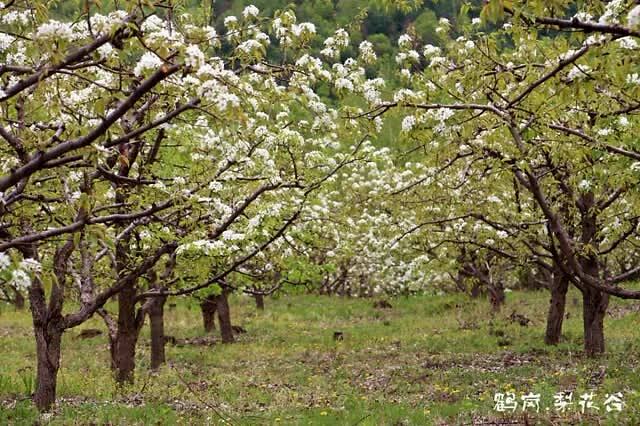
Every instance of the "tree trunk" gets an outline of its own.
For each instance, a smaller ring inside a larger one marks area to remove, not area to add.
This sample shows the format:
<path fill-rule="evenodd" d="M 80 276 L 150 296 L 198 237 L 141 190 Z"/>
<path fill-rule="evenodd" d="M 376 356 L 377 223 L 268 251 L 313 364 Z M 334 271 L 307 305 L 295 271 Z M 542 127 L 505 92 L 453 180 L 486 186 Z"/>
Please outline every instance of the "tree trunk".
<path fill-rule="evenodd" d="M 14 290 L 15 295 L 13 304 L 16 309 L 19 310 L 23 310 L 25 307 L 25 298 L 19 290 L 15 289 Z"/>
<path fill-rule="evenodd" d="M 265 307 L 264 302 L 264 296 L 261 294 L 255 294 L 254 296 L 257 310 L 264 311 Z"/>
<path fill-rule="evenodd" d="M 604 328 L 604 319 L 608 305 L 609 300 L 609 296 L 605 293 L 586 287 L 583 291 L 583 315 L 584 337 L 584 349 L 587 356 L 593 357 L 605 353 Z"/>
<path fill-rule="evenodd" d="M 472 298 L 476 299 L 477 298 L 481 295 L 482 289 L 482 287 L 479 281 L 475 281 L 474 279 L 470 293 L 471 297 Z"/>
<path fill-rule="evenodd" d="M 569 280 L 561 271 L 554 271 L 553 277 L 550 283 L 550 288 L 551 296 L 547 319 L 545 338 L 545 344 L 550 345 L 558 345 L 562 334 L 562 328 L 565 311 L 566 301 L 566 295 L 568 290 Z"/>
<path fill-rule="evenodd" d="M 66 243 L 57 249 L 54 256 L 54 269 L 56 280 L 50 285 L 49 302 L 47 306 L 44 286 L 38 277 L 34 277 L 28 292 L 36 345 L 37 372 L 36 387 L 32 400 L 40 412 L 48 411 L 56 400 L 57 376 L 60 365 L 61 339 L 64 329 L 62 325 L 62 313 L 64 298 L 64 290 L 66 274 L 66 263 L 73 250 L 73 242 L 70 238 Z M 37 259 L 37 253 L 34 246 L 29 246 L 22 251 L 25 258 Z"/>
<path fill-rule="evenodd" d="M 605 352 L 604 332 L 604 319 L 609 301 L 609 296 L 601 291 L 589 287 L 587 283 L 582 284 L 583 305 L 584 349 L 587 356 L 594 357 Z M 598 247 L 597 231 L 598 227 L 595 205 L 595 197 L 592 191 L 581 196 L 582 211 L 581 226 L 582 233 L 581 241 L 585 246 L 589 245 L 592 249 L 591 253 L 580 258 L 580 263 L 584 273 L 595 279 L 600 279 L 601 265 L 596 254 Z"/>
<path fill-rule="evenodd" d="M 164 306 L 166 301 L 166 297 L 155 297 L 151 302 L 148 311 L 150 321 L 151 341 L 151 369 L 155 371 L 158 370 L 161 365 L 165 363 L 165 345 L 164 322 Z"/>
<path fill-rule="evenodd" d="M 233 333 L 230 315 L 230 311 L 228 301 L 228 290 L 223 290 L 221 294 L 216 297 L 218 318 L 220 327 L 221 337 L 223 343 L 230 343 L 234 342 L 234 338 Z"/>
<path fill-rule="evenodd" d="M 118 297 L 118 324 L 115 345 L 113 365 L 115 365 L 115 379 L 118 384 L 133 383 L 134 378 L 135 360 L 135 348 L 139 331 L 136 322 L 135 298 L 136 294 L 134 285 L 130 284 L 123 288 Z"/>
<path fill-rule="evenodd" d="M 489 296 L 493 312 L 499 312 L 501 308 L 505 301 L 505 295 L 504 288 L 500 285 L 492 285 L 488 286 Z"/>
<path fill-rule="evenodd" d="M 54 403 L 56 398 L 57 376 L 60 364 L 61 337 L 63 333 L 45 325 L 34 325 L 36 341 L 37 373 L 37 380 L 35 392 L 33 396 L 33 401 L 39 411 L 43 412 L 49 410 Z"/>
<path fill-rule="evenodd" d="M 215 296 L 209 296 L 203 300 L 200 304 L 201 308 L 204 328 L 205 332 L 210 333 L 215 331 L 215 317 L 216 309 L 217 305 Z"/>

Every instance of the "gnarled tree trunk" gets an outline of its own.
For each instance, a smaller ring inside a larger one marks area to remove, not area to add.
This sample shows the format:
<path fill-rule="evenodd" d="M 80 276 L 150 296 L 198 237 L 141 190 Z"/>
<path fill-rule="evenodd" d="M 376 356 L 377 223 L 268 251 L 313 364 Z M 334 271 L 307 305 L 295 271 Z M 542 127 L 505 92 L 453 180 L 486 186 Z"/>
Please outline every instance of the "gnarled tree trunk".
<path fill-rule="evenodd" d="M 254 295 L 254 297 L 255 301 L 257 310 L 264 311 L 265 307 L 264 302 L 264 295 L 258 293 Z"/>
<path fill-rule="evenodd" d="M 165 363 L 165 345 L 164 322 L 164 306 L 166 301 L 166 297 L 154 297 L 150 302 L 148 308 L 148 313 L 150 321 L 151 341 L 151 369 L 155 371 L 163 364 Z"/>
<path fill-rule="evenodd" d="M 220 295 L 216 296 L 216 307 L 220 328 L 221 338 L 223 343 L 230 343 L 234 342 L 234 339 L 231 321 L 230 312 L 228 301 L 228 291 L 224 288 Z"/>
<path fill-rule="evenodd" d="M 35 392 L 33 396 L 33 401 L 39 411 L 48 411 L 55 402 L 57 383 L 57 375 L 60 365 L 61 341 L 62 332 L 44 324 L 34 324 L 36 343 L 37 373 L 37 379 Z"/>
<path fill-rule="evenodd" d="M 215 316 L 217 305 L 216 296 L 207 296 L 200 304 L 202 314 L 204 330 L 208 333 L 215 331 Z"/>
<path fill-rule="evenodd" d="M 15 295 L 13 300 L 13 304 L 17 311 L 18 310 L 23 310 L 25 307 L 25 298 L 22 293 L 18 290 L 14 288 L 14 293 Z"/>
<path fill-rule="evenodd" d="M 581 289 L 583 296 L 583 317 L 584 339 L 584 349 L 587 356 L 593 357 L 605 353 L 604 330 L 604 319 L 609 301 L 609 296 L 599 290 L 589 287 L 586 282 Z M 582 235 L 581 241 L 586 247 L 590 247 L 590 252 L 580 258 L 580 264 L 584 273 L 596 280 L 600 279 L 601 265 L 595 253 L 598 248 L 597 232 L 598 228 L 595 205 L 595 198 L 592 192 L 581 195 L 582 210 L 581 225 Z"/>
<path fill-rule="evenodd" d="M 489 297 L 493 312 L 499 312 L 506 299 L 505 296 L 504 288 L 501 284 L 497 283 L 493 283 L 488 286 Z"/>
<path fill-rule="evenodd" d="M 134 379 L 135 361 L 135 349 L 141 324 L 136 317 L 136 301 L 135 303 L 136 291 L 134 285 L 130 284 L 125 287 L 118 295 L 118 311 L 117 330 L 112 353 L 113 357 L 112 364 L 115 368 L 115 379 L 118 384 L 133 383 Z"/>
<path fill-rule="evenodd" d="M 549 285 L 551 296 L 547 319 L 545 338 L 545 344 L 550 345 L 557 345 L 561 339 L 563 321 L 565 313 L 566 299 L 569 283 L 568 277 L 559 270 L 555 270 Z"/>
<path fill-rule="evenodd" d="M 73 240 L 69 239 L 66 243 L 58 248 L 54 256 L 54 271 L 56 279 L 51 286 L 48 306 L 46 302 L 45 290 L 39 278 L 35 276 L 29 289 L 29 296 L 36 343 L 37 372 L 36 381 L 36 388 L 32 400 L 40 412 L 47 411 L 55 403 L 57 384 L 57 374 L 60 366 L 61 338 L 64 330 L 62 313 L 68 260 L 74 248 Z M 23 256 L 37 260 L 37 253 L 34 245 L 23 249 Z"/>
<path fill-rule="evenodd" d="M 584 338 L 584 349 L 586 354 L 591 357 L 605 353 L 604 326 L 604 319 L 608 305 L 609 297 L 606 293 L 587 287 L 583 291 L 583 316 Z"/>

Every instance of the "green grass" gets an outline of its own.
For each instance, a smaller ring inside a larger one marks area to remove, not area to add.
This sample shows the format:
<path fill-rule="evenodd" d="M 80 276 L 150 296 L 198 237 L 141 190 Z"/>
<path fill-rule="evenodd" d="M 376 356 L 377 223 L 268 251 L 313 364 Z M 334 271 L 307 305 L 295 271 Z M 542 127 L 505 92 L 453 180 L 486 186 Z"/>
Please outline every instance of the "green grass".
<path fill-rule="evenodd" d="M 110 375 L 106 335 L 86 340 L 75 339 L 81 328 L 104 328 L 98 318 L 64 335 L 57 405 L 51 416 L 39 416 L 26 396 L 33 390 L 35 357 L 29 314 L 4 307 L 0 314 L 0 424 L 115 424 L 223 424 L 222 417 L 230 424 L 371 425 L 416 424 L 472 424 L 483 420 L 524 419 L 520 406 L 513 416 L 494 411 L 494 393 L 512 391 L 518 396 L 530 392 L 541 394 L 541 413 L 529 412 L 528 417 L 538 424 L 640 424 L 640 378 L 637 373 L 640 328 L 634 302 L 612 300 L 611 313 L 606 319 L 607 355 L 591 361 L 582 355 L 581 309 L 577 294 L 570 294 L 563 342 L 557 347 L 545 347 L 542 342 L 548 295 L 544 292 L 510 292 L 501 314 L 491 315 L 487 300 L 471 300 L 462 295 L 430 296 L 390 299 L 393 309 L 373 309 L 371 300 L 305 295 L 268 299 L 266 312 L 257 313 L 250 298 L 238 297 L 231 300 L 233 321 L 249 330 L 235 344 L 207 346 L 167 346 L 168 365 L 155 375 L 150 373 L 147 329 L 142 335 L 137 354 L 136 385 L 118 391 Z M 175 309 L 167 310 L 167 334 L 180 338 L 203 336 L 197 305 L 181 299 Z M 574 389 L 574 407 L 562 416 L 553 409 L 553 394 L 564 389 Z M 580 393 L 594 391 L 600 410 L 595 416 L 581 415 L 576 401 Z M 622 391 L 626 405 L 620 414 L 606 412 L 604 405 L 605 394 Z M 507 319 L 513 310 L 533 320 L 527 328 L 511 322 Z M 333 331 L 343 331 L 344 341 L 333 341 Z"/>

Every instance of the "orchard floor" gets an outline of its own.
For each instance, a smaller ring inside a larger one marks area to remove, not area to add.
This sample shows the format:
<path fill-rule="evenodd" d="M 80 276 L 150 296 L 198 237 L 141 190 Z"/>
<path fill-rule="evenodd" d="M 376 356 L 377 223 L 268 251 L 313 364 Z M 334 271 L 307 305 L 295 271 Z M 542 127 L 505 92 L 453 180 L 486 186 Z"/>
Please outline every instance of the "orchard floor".
<path fill-rule="evenodd" d="M 83 340 L 76 338 L 82 328 L 104 328 L 98 318 L 64 335 L 57 407 L 49 414 L 38 416 L 27 397 L 34 385 L 34 348 L 28 313 L 2 307 L 0 313 L 0 424 L 189 424 L 375 425 L 482 424 L 640 424 L 640 304 L 613 299 L 606 321 L 607 355 L 594 361 L 582 356 L 581 308 L 577 293 L 570 293 L 563 342 L 556 348 L 545 347 L 542 340 L 548 295 L 544 292 L 510 292 L 502 312 L 492 318 L 486 300 L 472 300 L 459 295 L 388 298 L 392 309 L 373 308 L 373 300 L 303 295 L 267 299 L 265 312 L 257 313 L 250 298 L 238 297 L 231 299 L 233 322 L 248 330 L 232 345 L 204 345 L 198 305 L 185 299 L 167 311 L 167 334 L 176 337 L 181 345 L 167 345 L 168 365 L 155 375 L 148 370 L 148 332 L 145 328 L 137 353 L 136 385 L 119 391 L 110 376 L 106 335 Z M 514 392 L 520 402 L 514 415 L 495 411 L 494 394 Z M 573 389 L 573 402 L 563 415 L 554 408 L 554 393 Z M 620 412 L 606 412 L 605 395 L 622 391 L 625 404 Z M 523 415 L 521 395 L 529 393 L 540 394 L 540 413 L 530 408 Z M 592 392 L 599 411 L 589 410 L 583 416 L 578 401 L 581 394 Z M 527 327 L 508 319 L 513 311 L 531 320 Z M 335 331 L 343 332 L 344 340 L 333 341 Z"/>

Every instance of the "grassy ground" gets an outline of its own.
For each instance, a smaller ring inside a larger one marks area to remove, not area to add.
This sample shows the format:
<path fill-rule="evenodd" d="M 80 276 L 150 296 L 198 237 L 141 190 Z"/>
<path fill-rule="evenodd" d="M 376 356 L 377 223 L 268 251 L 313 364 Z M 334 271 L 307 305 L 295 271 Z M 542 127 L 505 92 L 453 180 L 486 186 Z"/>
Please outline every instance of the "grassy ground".
<path fill-rule="evenodd" d="M 34 387 L 34 347 L 28 313 L 17 313 L 5 307 L 0 313 L 0 424 L 224 424 L 258 424 L 344 425 L 513 424 L 640 424 L 640 379 L 638 372 L 640 337 L 638 304 L 613 300 L 606 326 L 608 355 L 598 360 L 586 360 L 581 353 L 581 310 L 577 294 L 570 294 L 564 342 L 554 349 L 541 344 L 548 296 L 544 293 L 511 292 L 502 313 L 492 317 L 486 300 L 471 301 L 463 296 L 418 297 L 389 299 L 392 309 L 373 308 L 371 300 L 333 298 L 317 296 L 289 296 L 267 300 L 267 311 L 257 314 L 250 298 L 232 298 L 233 321 L 249 330 L 233 345 L 204 345 L 198 307 L 185 300 L 167 312 L 167 333 L 183 340 L 183 344 L 166 348 L 169 364 L 155 375 L 148 370 L 148 334 L 143 335 L 139 349 L 136 386 L 118 392 L 110 376 L 106 336 L 82 340 L 76 338 L 81 328 L 103 328 L 97 319 L 64 335 L 57 407 L 52 415 L 38 416 L 26 397 Z M 494 394 L 513 391 L 517 397 L 530 392 L 541 394 L 540 413 L 521 411 L 521 402 L 514 415 L 495 411 Z M 557 413 L 552 401 L 555 393 L 562 390 L 574 390 L 573 405 L 563 414 Z M 625 404 L 621 413 L 605 410 L 605 395 L 621 391 Z M 580 394 L 593 391 L 598 410 L 582 415 L 578 402 Z M 509 316 L 514 311 L 532 320 L 528 327 L 510 322 Z M 343 341 L 333 341 L 334 331 L 344 332 Z"/>

